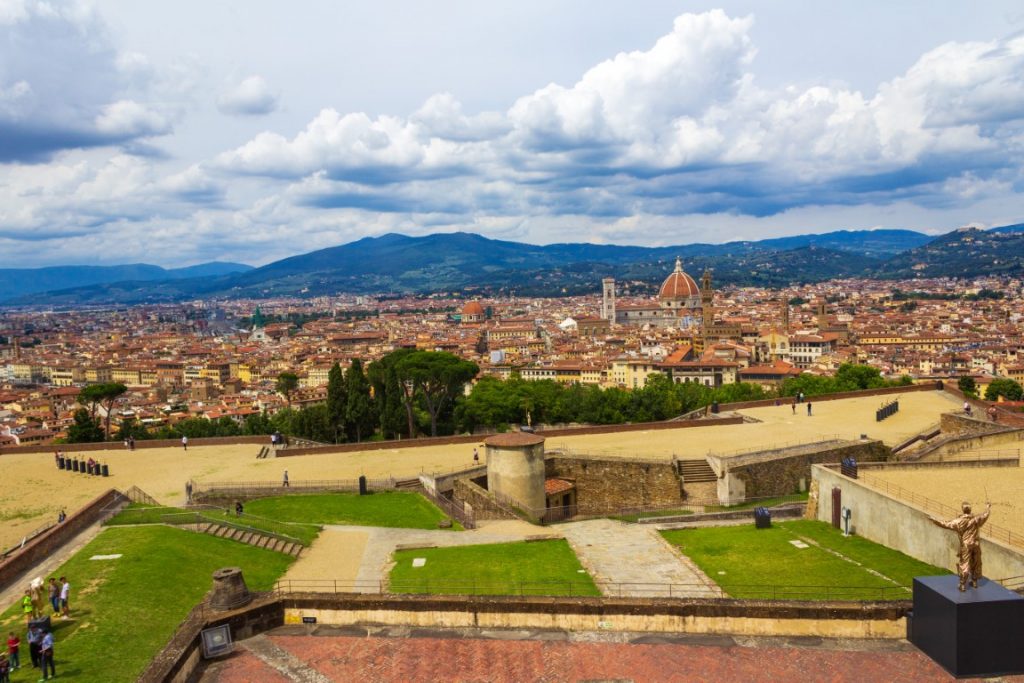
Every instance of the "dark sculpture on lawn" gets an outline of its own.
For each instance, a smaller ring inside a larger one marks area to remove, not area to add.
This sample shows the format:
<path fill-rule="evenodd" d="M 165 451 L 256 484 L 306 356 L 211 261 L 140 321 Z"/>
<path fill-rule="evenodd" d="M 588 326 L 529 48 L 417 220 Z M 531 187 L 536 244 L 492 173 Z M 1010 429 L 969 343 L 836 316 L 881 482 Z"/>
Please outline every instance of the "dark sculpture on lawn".
<path fill-rule="evenodd" d="M 943 528 L 954 530 L 958 534 L 959 544 L 957 570 L 959 581 L 959 591 L 965 591 L 968 585 L 976 589 L 982 573 L 982 563 L 980 541 L 980 529 L 988 519 L 991 511 L 991 504 L 988 502 L 986 512 L 975 515 L 971 515 L 971 505 L 967 502 L 963 502 L 961 515 L 949 521 L 942 521 L 932 518 L 933 523 Z"/>

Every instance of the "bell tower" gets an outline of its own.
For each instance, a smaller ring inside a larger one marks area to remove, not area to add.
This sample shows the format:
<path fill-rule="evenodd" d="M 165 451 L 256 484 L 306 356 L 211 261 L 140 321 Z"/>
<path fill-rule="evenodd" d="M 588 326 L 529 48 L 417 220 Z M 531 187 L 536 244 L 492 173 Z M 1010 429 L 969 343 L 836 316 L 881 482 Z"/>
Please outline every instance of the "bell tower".
<path fill-rule="evenodd" d="M 604 278 L 602 281 L 602 297 L 601 318 L 608 320 L 610 325 L 615 325 L 615 280 L 612 278 Z"/>

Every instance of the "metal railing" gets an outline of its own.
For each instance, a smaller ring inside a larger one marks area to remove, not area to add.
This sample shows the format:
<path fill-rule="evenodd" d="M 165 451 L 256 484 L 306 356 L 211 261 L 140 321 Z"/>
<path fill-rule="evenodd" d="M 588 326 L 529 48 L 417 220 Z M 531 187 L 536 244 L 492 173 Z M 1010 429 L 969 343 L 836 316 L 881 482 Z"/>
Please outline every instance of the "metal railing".
<path fill-rule="evenodd" d="M 228 519 L 210 516 L 195 512 L 184 512 L 182 513 L 171 513 L 161 516 L 161 522 L 168 525 L 179 526 L 198 524 L 212 524 L 231 528 L 252 534 L 270 537 L 284 542 L 296 544 L 303 547 L 308 544 L 292 536 L 271 530 L 250 526 Z"/>
<path fill-rule="evenodd" d="M 878 601 L 909 600 L 912 587 L 895 585 L 888 586 L 746 584 L 666 583 L 583 581 L 516 581 L 450 580 L 428 579 L 413 581 L 356 581 L 344 579 L 282 579 L 275 583 L 274 591 L 279 595 L 310 593 L 332 594 L 363 593 L 460 596 L 465 595 L 541 596 L 673 598 L 683 599 L 704 598 L 731 598 L 769 600 L 858 601 Z"/>
<path fill-rule="evenodd" d="M 48 522 L 25 535 L 23 539 L 0 554 L 0 559 L 5 559 L 9 556 L 17 552 L 34 539 L 44 533 L 57 526 L 58 522 Z"/>
<path fill-rule="evenodd" d="M 228 496 L 271 492 L 278 493 L 321 492 L 359 492 L 359 479 L 325 480 L 289 480 L 287 487 L 282 481 L 247 481 L 225 482 L 195 482 L 193 486 L 193 495 L 202 494 L 208 496 L 224 495 Z M 394 490 L 399 480 L 393 477 L 386 478 L 366 478 L 367 490 Z"/>
<path fill-rule="evenodd" d="M 428 500 L 438 507 L 446 514 L 459 523 L 466 529 L 472 529 L 476 528 L 476 523 L 474 514 L 470 511 L 466 510 L 464 505 L 460 504 L 424 487 L 419 490 Z"/>
<path fill-rule="evenodd" d="M 863 472 L 861 472 L 858 481 L 897 499 L 909 502 L 921 508 L 951 519 L 961 515 L 961 510 L 949 505 L 921 495 L 913 491 Z M 996 525 L 986 524 L 981 528 L 980 536 L 1000 541 L 1019 548 L 1024 548 L 1024 535 Z"/>
<path fill-rule="evenodd" d="M 153 506 L 157 506 L 161 505 L 158 501 L 137 486 L 133 485 L 124 494 L 131 502 L 136 503 L 145 504 Z"/>

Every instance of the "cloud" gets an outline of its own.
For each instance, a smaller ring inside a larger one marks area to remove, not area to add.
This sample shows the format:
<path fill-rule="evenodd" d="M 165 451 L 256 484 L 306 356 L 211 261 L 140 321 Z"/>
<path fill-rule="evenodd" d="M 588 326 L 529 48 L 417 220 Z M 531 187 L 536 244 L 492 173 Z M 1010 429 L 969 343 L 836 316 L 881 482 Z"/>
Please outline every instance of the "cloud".
<path fill-rule="evenodd" d="M 260 76 L 249 76 L 222 94 L 218 100 L 218 108 L 222 113 L 235 116 L 259 116 L 271 113 L 279 107 L 278 97 L 270 88 L 266 81 Z"/>
<path fill-rule="evenodd" d="M 263 130 L 204 160 L 174 158 L 151 141 L 171 134 L 178 114 L 167 103 L 195 91 L 191 66 L 172 73 L 137 53 L 113 51 L 100 23 L 86 10 L 48 16 L 37 2 L 0 5 L 0 28 L 61 37 L 65 63 L 86 65 L 84 70 L 43 69 L 23 54 L 7 63 L 0 45 L 0 222 L 10 243 L 20 234 L 67 236 L 68 248 L 106 244 L 138 225 L 158 250 L 182 250 L 186 239 L 256 262 L 371 234 L 463 230 L 538 242 L 584 240 L 677 244 L 688 240 L 719 241 L 735 238 L 728 225 L 756 238 L 758 224 L 779 233 L 798 225 L 816 229 L 883 225 L 908 217 L 931 229 L 992 215 L 1019 221 L 1020 192 L 1024 191 L 1024 37 L 940 44 L 872 88 L 854 89 L 834 81 L 765 85 L 759 81 L 753 17 L 733 17 L 720 10 L 680 16 L 649 48 L 615 54 L 562 83 L 551 83 L 509 99 L 503 111 L 470 111 L 450 92 L 435 93 L 409 114 L 371 113 L 326 106 L 291 130 Z M 262 77 L 252 75 L 222 92 L 217 106 L 229 115 L 254 117 L 277 110 L 279 99 Z M 40 173 L 10 167 L 4 176 L 2 161 L 36 161 Z M 115 151 L 55 153 L 118 144 Z M 88 88 L 74 81 L 88 72 Z M 172 96 L 153 98 L 153 87 Z"/>
<path fill-rule="evenodd" d="M 763 217 L 811 203 L 847 204 L 908 199 L 929 203 L 932 195 L 950 192 L 951 181 L 967 174 L 972 184 L 1005 187 L 1020 170 L 1015 156 L 1024 141 L 1019 125 L 1024 114 L 1024 38 L 940 46 L 922 56 L 906 73 L 881 84 L 873 95 L 825 84 L 767 89 L 757 86 L 751 17 L 733 18 L 719 10 L 677 17 L 671 31 L 648 49 L 619 54 L 590 68 L 571 87 L 553 83 L 517 99 L 505 112 L 468 115 L 451 94 L 436 94 L 409 118 L 324 109 L 292 139 L 269 131 L 218 157 L 214 166 L 225 172 L 290 180 L 313 176 L 345 183 L 344 188 L 295 194 L 301 204 L 325 209 L 370 208 L 379 211 L 407 211 L 418 204 L 393 186 L 399 183 L 433 183 L 436 193 L 449 191 L 457 178 L 459 200 L 432 201 L 436 205 L 476 207 L 477 188 L 501 186 L 500 196 L 488 192 L 488 205 L 516 211 L 529 196 L 528 213 L 616 215 L 637 211 L 676 215 L 724 211 Z M 975 193 L 960 192 L 952 196 L 968 201 Z"/>
<path fill-rule="evenodd" d="M 0 30 L 5 35 L 0 44 L 0 164 L 14 162 L 39 163 L 64 150 L 116 145 L 171 132 L 168 116 L 128 95 L 133 86 L 126 69 L 138 67 L 138 60 L 122 59 L 112 47 L 104 25 L 89 7 L 77 2 L 55 3 L 38 0 L 10 0 L 3 3 L 0 12 Z"/>

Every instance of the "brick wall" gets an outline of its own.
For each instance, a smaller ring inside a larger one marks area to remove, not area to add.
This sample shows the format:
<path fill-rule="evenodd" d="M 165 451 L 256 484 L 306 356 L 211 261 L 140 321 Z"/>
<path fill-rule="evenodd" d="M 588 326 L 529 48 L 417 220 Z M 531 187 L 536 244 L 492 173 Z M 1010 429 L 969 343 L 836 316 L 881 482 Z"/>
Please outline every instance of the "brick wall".
<path fill-rule="evenodd" d="M 99 521 L 119 502 L 127 503 L 128 499 L 115 489 L 111 489 L 94 499 L 81 509 L 70 514 L 62 524 L 56 525 L 28 542 L 22 549 L 14 553 L 0 564 L 0 589 L 6 588 L 27 571 L 49 557 L 57 550 L 95 522 Z"/>
<path fill-rule="evenodd" d="M 65 444 L 54 444 L 8 447 L 3 448 L 0 454 L 35 453 L 52 453 L 58 450 L 68 453 L 97 451 L 104 450 L 125 449 L 122 441 L 108 441 L 104 442 Z M 189 447 L 221 445 L 256 444 L 269 446 L 269 435 L 263 436 L 248 436 L 214 437 L 189 439 Z M 136 450 L 156 448 L 181 447 L 181 439 L 159 439 L 157 440 L 137 440 L 135 444 Z"/>
<path fill-rule="evenodd" d="M 681 485 L 673 462 L 659 461 L 644 461 L 609 458 L 554 456 L 546 459 L 546 478 L 562 478 L 575 481 L 577 492 L 577 503 L 581 514 L 591 510 L 596 511 L 648 506 L 671 505 L 682 501 Z"/>
<path fill-rule="evenodd" d="M 744 482 L 746 498 L 789 495 L 797 491 L 802 479 L 805 484 L 809 484 L 811 477 L 811 465 L 821 463 L 836 463 L 847 457 L 853 457 L 859 462 L 883 461 L 890 457 L 891 450 L 880 441 L 849 442 L 845 445 L 829 445 L 817 450 L 810 450 L 806 447 L 794 447 L 794 455 L 786 455 L 784 450 L 775 459 L 732 466 L 726 458 L 721 462 L 730 474 L 738 477 Z"/>

